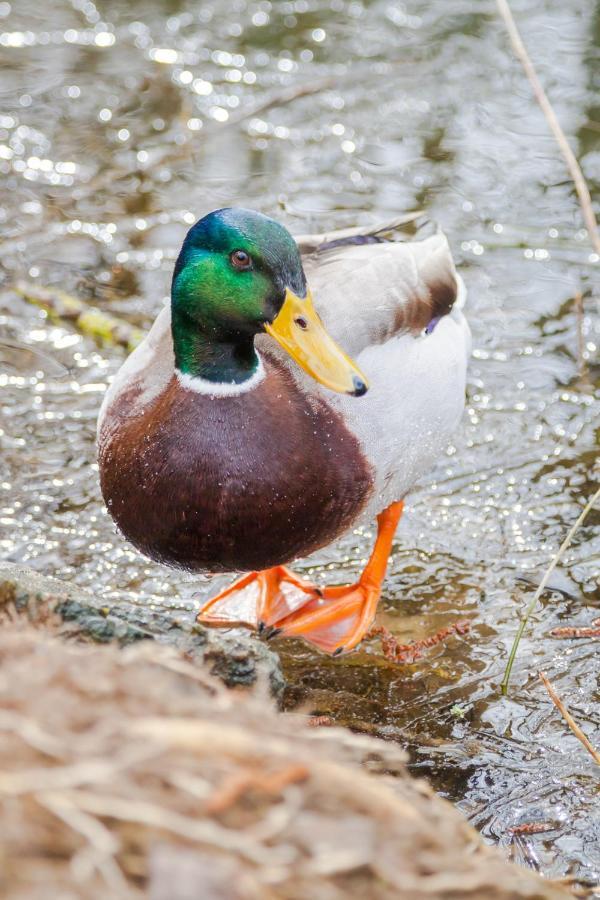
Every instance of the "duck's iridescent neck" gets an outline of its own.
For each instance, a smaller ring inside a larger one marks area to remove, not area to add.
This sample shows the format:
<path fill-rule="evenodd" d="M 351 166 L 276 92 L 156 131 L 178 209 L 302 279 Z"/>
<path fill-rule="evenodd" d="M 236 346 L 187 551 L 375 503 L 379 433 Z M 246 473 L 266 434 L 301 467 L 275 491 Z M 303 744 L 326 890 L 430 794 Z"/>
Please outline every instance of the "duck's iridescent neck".
<path fill-rule="evenodd" d="M 176 371 L 192 379 L 199 379 L 219 385 L 242 385 L 258 373 L 260 367 L 260 359 L 254 347 L 254 335 L 236 335 L 235 338 L 221 339 L 205 331 L 195 322 L 183 315 L 174 313 L 172 321 L 172 328 Z"/>

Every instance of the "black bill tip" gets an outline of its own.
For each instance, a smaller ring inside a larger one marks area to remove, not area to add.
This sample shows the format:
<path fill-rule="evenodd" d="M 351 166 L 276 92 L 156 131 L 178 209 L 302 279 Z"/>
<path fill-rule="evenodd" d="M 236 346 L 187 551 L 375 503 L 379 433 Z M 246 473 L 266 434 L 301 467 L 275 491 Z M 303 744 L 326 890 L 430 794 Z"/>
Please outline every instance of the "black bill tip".
<path fill-rule="evenodd" d="M 367 392 L 368 388 L 365 382 L 358 376 L 354 375 L 353 378 L 353 386 L 354 390 L 351 392 L 351 396 L 359 397 L 364 395 Z"/>

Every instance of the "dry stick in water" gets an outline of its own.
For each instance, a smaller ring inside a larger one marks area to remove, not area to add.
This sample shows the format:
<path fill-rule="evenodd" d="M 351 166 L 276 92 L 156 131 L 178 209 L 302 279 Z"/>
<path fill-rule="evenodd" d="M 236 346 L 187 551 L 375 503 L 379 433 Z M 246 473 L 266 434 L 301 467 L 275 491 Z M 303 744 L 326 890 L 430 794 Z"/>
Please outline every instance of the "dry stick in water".
<path fill-rule="evenodd" d="M 600 765 L 600 754 L 592 745 L 577 723 L 575 721 L 562 700 L 556 692 L 552 684 L 544 673 L 540 671 L 539 677 L 546 689 L 552 701 L 562 715 L 570 729 L 573 733 L 589 752 L 596 764 Z"/>
<path fill-rule="evenodd" d="M 568 533 L 545 573 L 522 619 L 510 652 L 509 658 L 501 685 L 502 694 L 506 695 L 508 691 L 508 686 L 512 669 L 520 641 L 532 612 L 538 600 L 545 589 L 551 575 L 562 556 L 569 546 L 573 537 L 593 507 L 600 496 L 600 486 L 587 503 L 580 515 Z"/>
<path fill-rule="evenodd" d="M 506 26 L 515 54 L 519 59 L 532 86 L 535 97 L 542 110 L 564 158 L 577 191 L 584 221 L 592 244 L 596 252 L 600 254 L 600 237 L 589 190 L 578 162 L 559 123 L 553 108 L 544 90 L 521 38 L 507 0 L 497 0 L 497 6 Z"/>
<path fill-rule="evenodd" d="M 62 322 L 71 321 L 79 332 L 106 345 L 119 345 L 131 352 L 144 339 L 144 332 L 125 320 L 119 318 L 87 305 L 81 300 L 57 288 L 41 286 L 31 282 L 19 281 L 14 286 L 14 290 L 25 300 L 38 306 L 46 311 L 51 319 Z"/>
<path fill-rule="evenodd" d="M 577 358 L 579 379 L 582 381 L 587 377 L 587 367 L 585 357 L 584 317 L 583 295 L 581 291 L 577 291 L 574 297 L 574 302 L 576 317 L 577 341 Z"/>

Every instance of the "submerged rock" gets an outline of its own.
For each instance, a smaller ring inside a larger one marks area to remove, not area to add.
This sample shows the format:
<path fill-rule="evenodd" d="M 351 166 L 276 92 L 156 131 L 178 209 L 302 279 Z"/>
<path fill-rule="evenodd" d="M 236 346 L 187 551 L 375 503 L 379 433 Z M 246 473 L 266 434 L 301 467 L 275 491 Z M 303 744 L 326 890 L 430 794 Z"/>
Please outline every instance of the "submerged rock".
<path fill-rule="evenodd" d="M 249 686 L 261 679 L 267 681 L 273 694 L 280 697 L 284 684 L 278 656 L 252 634 L 241 629 L 225 631 L 207 629 L 191 620 L 174 620 L 161 613 L 128 603 L 105 605 L 95 598 L 92 593 L 71 583 L 45 576 L 23 566 L 0 562 L 0 613 L 8 614 L 11 608 L 34 624 L 46 624 L 80 639 L 101 643 L 115 641 L 124 646 L 140 640 L 152 640 L 173 646 L 195 661 L 204 662 L 228 687 Z"/>

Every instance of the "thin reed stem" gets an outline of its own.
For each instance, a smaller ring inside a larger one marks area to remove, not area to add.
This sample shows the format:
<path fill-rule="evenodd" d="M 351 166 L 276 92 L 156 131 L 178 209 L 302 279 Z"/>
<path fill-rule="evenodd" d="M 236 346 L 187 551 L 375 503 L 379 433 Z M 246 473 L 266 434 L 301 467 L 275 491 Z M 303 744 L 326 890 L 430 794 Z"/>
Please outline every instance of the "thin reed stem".
<path fill-rule="evenodd" d="M 577 520 L 571 528 L 548 567 L 525 612 L 514 640 L 511 649 L 501 686 L 502 695 L 507 695 L 509 681 L 519 644 L 530 617 L 541 595 L 545 589 L 552 573 L 565 552 L 569 547 L 574 536 L 600 497 L 600 486 L 588 501 Z"/>

